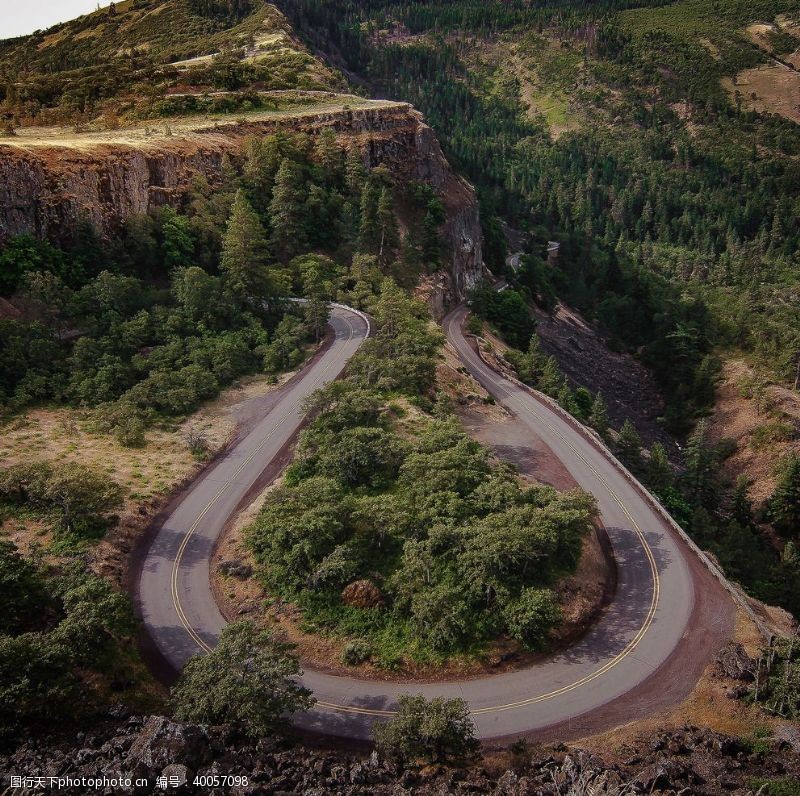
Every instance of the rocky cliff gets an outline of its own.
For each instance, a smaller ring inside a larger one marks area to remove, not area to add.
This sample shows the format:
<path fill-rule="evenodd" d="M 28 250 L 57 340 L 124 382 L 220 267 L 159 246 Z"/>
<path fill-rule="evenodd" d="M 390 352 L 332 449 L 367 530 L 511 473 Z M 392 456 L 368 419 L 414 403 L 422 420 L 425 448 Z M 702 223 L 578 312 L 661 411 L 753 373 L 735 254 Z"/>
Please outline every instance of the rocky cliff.
<path fill-rule="evenodd" d="M 265 115 L 229 124 L 201 125 L 190 130 L 156 136 L 138 130 L 78 135 L 61 141 L 57 136 L 34 138 L 27 135 L 11 142 L 0 142 L 0 235 L 30 234 L 62 241 L 80 218 L 87 218 L 103 234 L 109 234 L 129 217 L 163 204 L 179 205 L 194 175 L 203 174 L 213 183 L 218 176 L 224 154 L 239 155 L 249 137 L 271 134 L 279 130 L 317 134 L 330 127 L 344 143 L 359 145 L 368 166 L 386 165 L 398 178 L 429 181 L 443 199 L 447 215 L 442 232 L 449 253 L 451 278 L 447 289 L 452 299 L 461 299 L 480 276 L 482 261 L 478 207 L 472 187 L 452 172 L 431 129 L 410 105 L 399 103 L 374 103 L 355 108 L 343 107 L 316 112 L 311 109 L 289 116 Z"/>

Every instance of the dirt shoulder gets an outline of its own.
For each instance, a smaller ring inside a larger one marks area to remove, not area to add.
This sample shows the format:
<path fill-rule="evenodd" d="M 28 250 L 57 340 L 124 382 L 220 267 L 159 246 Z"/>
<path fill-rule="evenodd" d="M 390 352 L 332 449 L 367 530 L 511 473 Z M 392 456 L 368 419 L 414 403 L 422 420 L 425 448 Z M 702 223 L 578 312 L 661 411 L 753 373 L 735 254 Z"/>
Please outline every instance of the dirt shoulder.
<path fill-rule="evenodd" d="M 658 701 L 654 701 L 652 712 L 640 716 L 633 712 L 628 722 L 610 731 L 586 737 L 581 740 L 582 747 L 610 759 L 623 760 L 641 747 L 642 739 L 660 731 L 678 730 L 688 725 L 705 728 L 734 737 L 748 737 L 757 729 L 767 729 L 774 732 L 787 722 L 768 715 L 756 705 L 750 704 L 735 696 L 743 681 L 731 678 L 714 658 L 703 670 L 695 686 L 682 701 L 667 710 L 658 711 Z M 759 632 L 743 612 L 738 611 L 733 621 L 731 644 L 740 644 L 750 656 L 756 656 L 764 642 Z M 668 686 L 666 679 L 661 677 L 662 684 Z"/>

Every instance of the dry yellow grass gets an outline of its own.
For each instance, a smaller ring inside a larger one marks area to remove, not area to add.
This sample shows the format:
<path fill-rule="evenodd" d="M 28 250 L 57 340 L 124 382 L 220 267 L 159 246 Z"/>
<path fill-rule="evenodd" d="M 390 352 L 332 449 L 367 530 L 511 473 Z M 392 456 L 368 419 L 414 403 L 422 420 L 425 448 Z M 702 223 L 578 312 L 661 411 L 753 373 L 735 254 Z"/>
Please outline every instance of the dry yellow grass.
<path fill-rule="evenodd" d="M 163 147 L 165 141 L 174 141 L 202 135 L 206 141 L 219 127 L 220 131 L 235 125 L 241 120 L 252 123 L 278 119 L 312 117 L 322 114 L 340 112 L 347 108 L 380 108 L 403 107 L 404 103 L 380 100 L 368 100 L 357 96 L 318 91 L 276 91 L 264 93 L 284 106 L 276 110 L 263 110 L 216 116 L 200 115 L 152 120 L 110 130 L 79 132 L 67 127 L 36 127 L 18 128 L 16 136 L 0 139 L 0 153 L 5 145 L 16 148 L 55 147 L 89 150 L 105 145 L 125 145 L 146 148 L 150 146 Z"/>
<path fill-rule="evenodd" d="M 784 417 L 787 423 L 800 424 L 800 396 L 794 391 L 775 385 L 767 386 L 764 400 L 770 407 L 758 407 L 755 400 L 742 397 L 742 386 L 754 372 L 742 359 L 731 359 L 724 363 L 720 382 L 717 387 L 715 409 L 708 422 L 709 436 L 713 442 L 718 442 L 724 438 L 734 439 L 738 449 L 724 462 L 724 474 L 733 481 L 741 474 L 751 479 L 750 497 L 756 501 L 762 501 L 771 495 L 776 483 L 775 464 L 792 450 L 800 451 L 800 442 L 787 439 L 771 440 L 762 444 L 757 443 L 758 430 Z"/>
<path fill-rule="evenodd" d="M 219 397 L 185 420 L 170 427 L 154 428 L 148 431 L 146 445 L 140 449 L 125 448 L 108 435 L 93 433 L 87 428 L 86 412 L 70 408 L 35 409 L 7 423 L 0 436 L 0 467 L 26 462 L 42 460 L 57 464 L 73 462 L 86 465 L 104 474 L 123 488 L 125 499 L 118 525 L 92 551 L 96 569 L 118 581 L 123 577 L 127 563 L 127 555 L 136 539 L 176 487 L 192 477 L 204 464 L 192 455 L 186 442 L 190 429 L 205 435 L 211 455 L 223 448 L 234 433 L 236 425 L 236 408 L 249 399 L 276 389 L 266 375 L 247 379 L 223 392 Z M 25 551 L 33 542 L 44 546 L 51 539 L 47 525 L 32 519 L 10 519 L 0 526 L 0 537 L 8 538 Z M 280 382 L 291 377 L 287 373 Z"/>
<path fill-rule="evenodd" d="M 735 84 L 728 78 L 723 79 L 723 85 L 732 97 L 737 91 L 741 94 L 744 107 L 761 112 L 778 114 L 796 122 L 800 122 L 800 73 L 779 64 L 771 64 L 744 70 L 737 75 Z"/>

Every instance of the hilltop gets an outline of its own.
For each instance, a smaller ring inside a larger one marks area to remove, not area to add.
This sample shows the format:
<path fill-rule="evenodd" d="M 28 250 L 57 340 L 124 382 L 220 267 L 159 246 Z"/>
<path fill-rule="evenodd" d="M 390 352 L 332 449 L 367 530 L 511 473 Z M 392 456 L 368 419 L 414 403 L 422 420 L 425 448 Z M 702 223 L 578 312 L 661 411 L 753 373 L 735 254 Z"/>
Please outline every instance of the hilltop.
<path fill-rule="evenodd" d="M 0 111 L 7 134 L 19 126 L 100 123 L 111 129 L 134 119 L 150 119 L 200 111 L 218 112 L 248 110 L 260 107 L 259 92 L 290 89 L 325 90 L 342 87 L 342 81 L 296 38 L 288 21 L 278 9 L 262 0 L 127 0 L 49 29 L 0 43 Z"/>

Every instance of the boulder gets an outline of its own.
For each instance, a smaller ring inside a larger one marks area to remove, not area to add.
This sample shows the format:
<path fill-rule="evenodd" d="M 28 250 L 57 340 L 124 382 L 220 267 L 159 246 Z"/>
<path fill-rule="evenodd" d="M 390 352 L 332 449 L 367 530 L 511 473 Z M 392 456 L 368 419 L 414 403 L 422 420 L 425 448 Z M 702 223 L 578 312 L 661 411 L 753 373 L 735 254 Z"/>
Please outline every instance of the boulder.
<path fill-rule="evenodd" d="M 755 674 L 756 661 L 747 654 L 741 643 L 730 642 L 720 653 L 717 658 L 717 662 L 724 675 L 733 679 L 748 681 L 754 680 Z"/>
<path fill-rule="evenodd" d="M 178 787 L 182 787 L 189 782 L 190 774 L 189 770 L 185 765 L 179 764 L 172 764 L 167 766 L 162 770 L 161 775 L 162 777 L 166 777 L 168 781 L 172 782 L 173 780 L 179 783 Z"/>
<path fill-rule="evenodd" d="M 218 572 L 223 575 L 236 578 L 241 580 L 245 580 L 251 577 L 253 572 L 252 566 L 240 561 L 231 560 L 221 562 L 217 568 Z"/>
<path fill-rule="evenodd" d="M 149 718 L 131 745 L 127 760 L 131 768 L 144 768 L 152 772 L 159 772 L 168 766 L 175 764 L 184 765 L 194 770 L 212 761 L 214 756 L 207 731 L 202 727 L 194 725 L 177 723 L 160 716 L 154 716 Z"/>
<path fill-rule="evenodd" d="M 341 594 L 341 598 L 344 603 L 353 607 L 362 608 L 370 608 L 379 607 L 384 605 L 384 598 L 379 588 L 370 580 L 366 579 L 353 582 L 347 585 L 343 590 Z"/>

